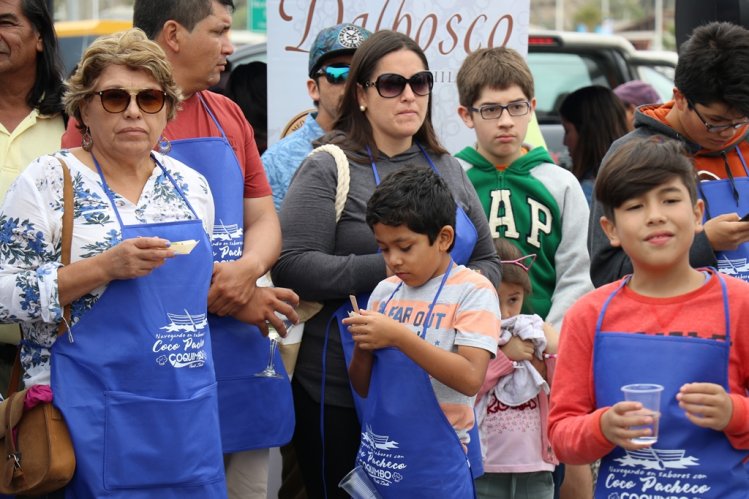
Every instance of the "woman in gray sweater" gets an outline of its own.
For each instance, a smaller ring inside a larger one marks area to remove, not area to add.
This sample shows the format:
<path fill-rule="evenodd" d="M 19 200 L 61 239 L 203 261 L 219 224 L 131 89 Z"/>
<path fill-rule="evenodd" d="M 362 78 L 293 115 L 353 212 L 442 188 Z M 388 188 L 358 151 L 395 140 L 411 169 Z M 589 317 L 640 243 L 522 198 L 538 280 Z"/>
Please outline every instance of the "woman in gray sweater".
<path fill-rule="evenodd" d="M 292 181 L 280 213 L 283 236 L 282 254 L 271 274 L 276 285 L 294 289 L 302 299 L 323 302 L 323 310 L 307 322 L 292 384 L 295 399 L 296 427 L 293 442 L 309 497 L 349 497 L 338 486 L 339 480 L 354 467 L 361 431 L 349 382 L 339 324 L 335 318 L 345 314 L 349 294 L 360 295 L 360 305 L 365 306 L 365 298 L 386 275 L 385 263 L 365 219 L 366 204 L 380 179 L 397 170 L 417 166 L 430 166 L 444 178 L 459 206 L 456 229 L 458 241 L 452 255 L 457 261 L 479 271 L 497 285 L 500 279 L 500 268 L 485 216 L 474 190 L 458 162 L 439 143 L 430 120 L 432 78 L 424 53 L 413 40 L 398 32 L 380 31 L 361 44 L 354 55 L 334 131 L 322 138 L 320 144 L 337 144 L 347 156 L 350 175 L 350 188 L 340 219 L 336 222 L 335 202 L 338 177 L 336 162 L 328 152 L 317 152 L 303 162 Z"/>

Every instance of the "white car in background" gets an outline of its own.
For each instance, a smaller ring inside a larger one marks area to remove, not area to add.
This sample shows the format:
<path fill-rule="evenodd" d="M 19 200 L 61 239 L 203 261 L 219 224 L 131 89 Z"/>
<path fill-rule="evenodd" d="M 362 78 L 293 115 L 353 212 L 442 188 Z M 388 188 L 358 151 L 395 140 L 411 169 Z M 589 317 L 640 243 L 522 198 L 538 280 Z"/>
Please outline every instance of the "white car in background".
<path fill-rule="evenodd" d="M 592 85 L 602 85 L 613 89 L 620 84 L 632 80 L 642 80 L 652 85 L 664 102 L 672 99 L 673 75 L 678 57 L 675 52 L 659 51 L 639 51 L 623 36 L 586 33 L 532 30 L 529 35 L 528 62 L 534 78 L 537 103 L 536 116 L 548 149 L 558 164 L 569 167 L 570 160 L 566 148 L 562 143 L 564 133 L 558 111 L 559 107 L 565 96 L 581 87 Z"/>

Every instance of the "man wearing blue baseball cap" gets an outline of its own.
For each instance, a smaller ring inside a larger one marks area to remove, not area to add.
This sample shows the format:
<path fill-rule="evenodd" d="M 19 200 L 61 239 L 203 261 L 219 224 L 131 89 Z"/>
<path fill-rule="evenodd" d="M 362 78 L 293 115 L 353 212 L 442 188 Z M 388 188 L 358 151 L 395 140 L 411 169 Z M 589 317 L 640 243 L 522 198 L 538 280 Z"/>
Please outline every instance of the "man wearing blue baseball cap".
<path fill-rule="evenodd" d="M 309 59 L 307 89 L 317 110 L 309 115 L 301 127 L 267 149 L 261 157 L 273 194 L 273 198 L 276 210 L 280 210 L 281 203 L 296 170 L 312 148 L 311 142 L 329 131 L 336 116 L 353 54 L 360 44 L 371 35 L 370 31 L 349 22 L 321 29 L 310 48 Z"/>

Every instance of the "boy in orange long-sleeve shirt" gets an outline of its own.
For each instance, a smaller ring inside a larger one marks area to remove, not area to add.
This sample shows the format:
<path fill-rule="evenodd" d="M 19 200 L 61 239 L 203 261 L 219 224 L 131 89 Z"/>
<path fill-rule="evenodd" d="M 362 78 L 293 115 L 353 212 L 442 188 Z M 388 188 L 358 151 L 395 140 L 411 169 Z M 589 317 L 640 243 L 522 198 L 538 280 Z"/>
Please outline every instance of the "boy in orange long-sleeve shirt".
<path fill-rule="evenodd" d="M 697 199 L 694 169 L 679 142 L 657 137 L 634 140 L 613 153 L 597 178 L 595 195 L 605 211 L 600 223 L 612 245 L 621 247 L 633 263 L 633 274 L 585 295 L 566 313 L 560 338 L 559 355 L 552 391 L 549 434 L 554 450 L 561 461 L 582 464 L 602 459 L 595 498 L 688 497 L 731 499 L 749 497 L 749 477 L 743 463 L 749 454 L 749 374 L 749 337 L 744 325 L 749 324 L 749 284 L 711 269 L 693 269 L 689 263 L 689 250 L 695 235 L 702 230 L 703 202 Z M 654 418 L 640 413 L 640 403 L 622 401 L 621 386 L 633 383 L 663 384 L 657 441 L 648 445 L 632 442 L 637 437 L 651 436 L 649 430 L 640 428 Z"/>

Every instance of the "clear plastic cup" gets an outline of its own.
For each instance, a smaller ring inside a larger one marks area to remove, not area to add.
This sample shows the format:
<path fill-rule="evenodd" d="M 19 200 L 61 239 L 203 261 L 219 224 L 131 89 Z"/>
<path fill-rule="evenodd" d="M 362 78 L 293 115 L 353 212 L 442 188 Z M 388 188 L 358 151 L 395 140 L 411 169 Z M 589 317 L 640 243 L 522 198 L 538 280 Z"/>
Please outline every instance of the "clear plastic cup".
<path fill-rule="evenodd" d="M 640 402 L 643 407 L 639 414 L 652 416 L 653 420 L 651 424 L 631 427 L 632 430 L 640 430 L 649 429 L 652 434 L 631 439 L 634 443 L 643 444 L 654 444 L 658 438 L 658 431 L 660 415 L 660 406 L 661 394 L 665 388 L 661 385 L 640 383 L 642 384 L 630 384 L 621 387 L 625 401 L 631 401 Z"/>

